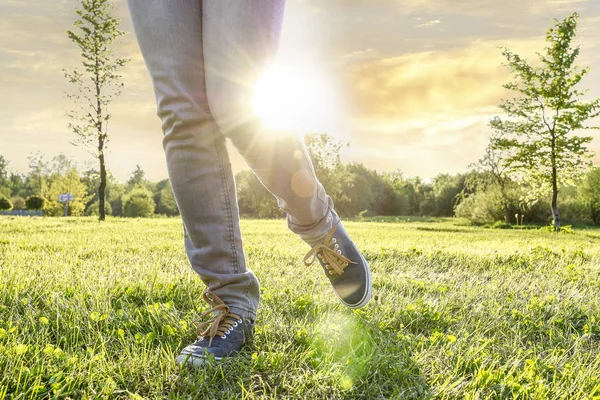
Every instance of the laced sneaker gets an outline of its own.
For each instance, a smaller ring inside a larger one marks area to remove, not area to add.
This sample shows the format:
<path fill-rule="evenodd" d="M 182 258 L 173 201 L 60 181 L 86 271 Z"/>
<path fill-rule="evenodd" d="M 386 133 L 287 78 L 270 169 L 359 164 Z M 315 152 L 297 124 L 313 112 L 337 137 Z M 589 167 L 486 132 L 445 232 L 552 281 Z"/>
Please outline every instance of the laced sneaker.
<path fill-rule="evenodd" d="M 215 315 L 209 320 L 200 324 L 197 328 L 198 339 L 193 343 L 182 350 L 179 356 L 177 356 L 175 362 L 180 365 L 188 364 L 198 366 L 203 365 L 211 354 L 217 362 L 224 358 L 233 356 L 239 352 L 242 346 L 251 339 L 254 326 L 254 322 L 231 313 L 229 307 L 221 301 L 219 297 L 207 291 L 203 295 L 203 299 L 214 308 L 202 314 L 200 319 L 212 313 Z"/>
<path fill-rule="evenodd" d="M 308 243 L 313 247 L 304 258 L 305 265 L 309 266 L 318 260 L 331 283 L 335 292 L 344 305 L 354 309 L 363 307 L 370 301 L 372 290 L 371 274 L 367 262 L 351 239 L 340 221 L 329 231 L 322 242 Z"/>

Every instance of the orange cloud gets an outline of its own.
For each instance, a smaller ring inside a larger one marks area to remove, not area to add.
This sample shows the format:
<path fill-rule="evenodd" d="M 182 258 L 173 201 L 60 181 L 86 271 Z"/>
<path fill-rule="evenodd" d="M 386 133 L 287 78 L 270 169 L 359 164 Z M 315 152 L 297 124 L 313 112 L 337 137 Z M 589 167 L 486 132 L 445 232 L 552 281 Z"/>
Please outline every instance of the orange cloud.
<path fill-rule="evenodd" d="M 491 131 L 487 124 L 492 117 L 500 112 L 497 106 L 503 97 L 513 96 L 501 86 L 512 78 L 503 63 L 503 58 L 499 46 L 505 46 L 534 62 L 536 58 L 535 52 L 543 48 L 545 40 L 541 37 L 536 39 L 525 39 L 508 42 L 488 41 L 477 41 L 463 48 L 415 53 L 356 64 L 347 79 L 348 98 L 351 102 L 349 113 L 352 117 L 349 123 L 351 147 L 347 152 L 347 157 L 377 168 L 388 169 L 393 165 L 412 175 L 431 176 L 440 171 L 451 172 L 464 171 L 468 164 L 479 159 L 485 147 Z M 589 86 L 594 83 L 591 78 L 582 84 Z"/>
<path fill-rule="evenodd" d="M 478 41 L 464 48 L 443 51 L 416 53 L 359 64 L 349 75 L 347 85 L 351 93 L 353 113 L 361 123 L 373 126 L 393 125 L 408 120 L 420 120 L 426 117 L 431 123 L 431 117 L 445 115 L 451 118 L 486 114 L 495 107 L 506 93 L 502 86 L 510 77 L 506 68 L 502 64 L 503 60 L 499 46 L 504 43 Z M 525 40 L 506 44 L 510 48 L 522 54 L 533 54 L 543 43 L 539 40 Z"/>

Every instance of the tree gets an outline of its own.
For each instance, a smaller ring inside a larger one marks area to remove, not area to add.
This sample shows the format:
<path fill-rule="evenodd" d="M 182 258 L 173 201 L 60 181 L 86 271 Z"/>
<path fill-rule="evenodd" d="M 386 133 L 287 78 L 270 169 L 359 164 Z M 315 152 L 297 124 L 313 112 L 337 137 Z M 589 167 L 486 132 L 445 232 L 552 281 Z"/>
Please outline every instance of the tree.
<path fill-rule="evenodd" d="M 46 200 L 42 197 L 38 196 L 29 196 L 26 200 L 26 206 L 28 210 L 40 210 L 44 209 Z"/>
<path fill-rule="evenodd" d="M 335 210 L 339 209 L 340 215 L 346 217 L 355 217 L 367 213 L 371 215 L 375 214 L 375 202 L 379 194 L 380 182 L 376 172 L 367 168 L 362 163 L 350 163 L 344 167 L 344 171 L 345 179 L 341 181 L 343 196 L 338 196 L 338 201 Z"/>
<path fill-rule="evenodd" d="M 118 181 L 111 172 L 107 169 L 107 178 L 105 193 L 105 212 L 107 215 L 120 216 L 122 213 L 122 205 L 121 201 L 124 194 L 126 186 Z M 91 215 L 99 216 L 99 201 L 98 194 L 96 189 L 99 187 L 100 177 L 99 171 L 88 165 L 86 170 L 83 172 L 82 181 L 86 186 L 89 197 L 89 200 L 86 206 L 90 208 L 93 204 L 97 204 L 94 209 L 97 210 Z"/>
<path fill-rule="evenodd" d="M 139 186 L 145 186 L 147 182 L 147 181 L 145 177 L 145 173 L 139 164 L 138 164 L 127 182 L 127 186 L 128 190 L 132 190 L 134 187 Z"/>
<path fill-rule="evenodd" d="M 89 198 L 86 187 L 79 176 L 76 169 L 72 168 L 63 175 L 56 174 L 48 190 L 46 198 L 46 206 L 45 208 L 50 216 L 58 216 L 63 215 L 64 205 L 58 201 L 59 194 L 74 194 L 74 200 L 68 204 L 68 208 L 69 214 L 75 216 L 82 215 Z"/>
<path fill-rule="evenodd" d="M 179 211 L 171 188 L 170 181 L 167 179 L 157 184 L 157 192 L 154 197 L 156 205 L 156 213 L 165 215 L 170 216 L 175 216 L 179 214 Z"/>
<path fill-rule="evenodd" d="M 333 170 L 341 165 L 340 152 L 342 148 L 348 146 L 348 144 L 344 145 L 325 133 L 312 133 L 304 135 L 304 142 L 313 164 L 316 170 L 326 169 L 327 170 Z"/>
<path fill-rule="evenodd" d="M 126 217 L 150 217 L 154 213 L 156 205 L 152 197 L 152 193 L 147 189 L 143 187 L 135 187 L 129 194 L 124 197 L 123 202 L 123 215 Z"/>
<path fill-rule="evenodd" d="M 8 161 L 4 157 L 0 155 L 0 195 L 10 196 L 12 192 L 10 182 L 8 178 L 9 177 L 8 172 Z"/>
<path fill-rule="evenodd" d="M 8 198 L 1 196 L 0 197 L 0 210 L 7 211 L 11 210 L 13 207 L 13 206 L 11 202 Z"/>
<path fill-rule="evenodd" d="M 64 175 L 72 169 L 77 168 L 77 165 L 75 161 L 67 156 L 63 153 L 59 153 L 58 155 L 53 157 L 49 165 L 49 170 L 51 175 Z"/>
<path fill-rule="evenodd" d="M 22 210 L 26 208 L 26 203 L 24 198 L 20 196 L 13 196 L 10 200 L 13 206 L 13 209 L 16 210 Z"/>
<path fill-rule="evenodd" d="M 346 197 L 343 191 L 341 182 L 344 177 L 344 166 L 341 161 L 340 153 L 341 149 L 349 145 L 338 141 L 325 133 L 311 133 L 304 136 L 304 142 L 309 156 L 312 162 L 317 178 L 324 187 L 328 194 L 333 200 L 335 204 L 342 202 Z"/>
<path fill-rule="evenodd" d="M 45 196 L 48 186 L 48 182 L 50 171 L 48 162 L 44 160 L 44 155 L 39 151 L 28 156 L 29 166 L 29 173 L 27 177 L 27 186 L 31 192 L 41 197 Z"/>
<path fill-rule="evenodd" d="M 89 206 L 88 206 L 84 213 L 88 216 L 98 216 L 99 214 L 99 201 L 95 201 Z M 110 215 L 111 213 L 112 215 L 112 210 L 111 203 L 107 201 L 105 205 L 106 209 L 106 213 Z"/>
<path fill-rule="evenodd" d="M 9 178 L 10 182 L 9 184 L 11 188 L 12 192 L 12 196 L 16 196 L 27 197 L 28 194 L 26 182 L 26 177 L 21 174 L 12 172 Z"/>
<path fill-rule="evenodd" d="M 375 210 L 378 215 L 392 215 L 396 216 L 401 215 L 406 215 L 408 207 L 408 200 L 403 188 L 405 183 L 400 169 L 395 171 L 384 173 L 379 176 L 383 187 L 380 194 L 376 199 Z"/>
<path fill-rule="evenodd" d="M 457 205 L 462 199 L 461 195 L 465 190 L 465 185 L 466 175 L 460 174 L 454 175 L 444 174 L 440 174 L 435 177 L 434 178 L 432 183 L 435 202 L 435 215 L 450 217 L 454 215 L 454 210 Z"/>
<path fill-rule="evenodd" d="M 76 104 L 76 109 L 69 111 L 67 115 L 71 121 L 68 126 L 77 136 L 77 140 L 73 144 L 84 147 L 99 161 L 100 169 L 100 181 L 98 189 L 99 205 L 99 220 L 105 220 L 105 197 L 106 181 L 105 150 L 109 139 L 108 134 L 108 123 L 111 116 L 108 110 L 108 106 L 115 97 L 119 95 L 123 85 L 118 71 L 128 60 L 115 57 L 112 47 L 124 32 L 119 30 L 119 20 L 113 17 L 114 5 L 108 0 L 80 0 L 80 7 L 76 11 L 80 18 L 73 23 L 78 32 L 67 30 L 68 38 L 77 45 L 81 52 L 83 72 L 76 68 L 71 71 L 64 70 L 65 76 L 72 85 L 76 86 L 76 91 L 66 96 Z"/>
<path fill-rule="evenodd" d="M 263 186 L 251 170 L 239 171 L 235 176 L 236 187 L 238 195 L 238 202 L 240 214 L 245 217 L 264 218 L 277 218 L 281 213 L 276 200 L 272 194 Z"/>
<path fill-rule="evenodd" d="M 505 88 L 517 93 L 516 97 L 509 100 L 503 100 L 499 107 L 505 112 L 508 118 L 495 117 L 489 125 L 503 137 L 493 143 L 493 148 L 508 152 L 506 163 L 510 170 L 517 173 L 541 193 L 551 190 L 552 196 L 551 206 L 555 231 L 560 231 L 560 219 L 557 202 L 559 185 L 564 184 L 572 184 L 587 166 L 592 154 L 587 147 L 593 137 L 575 135 L 574 131 L 582 129 L 598 129 L 585 124 L 587 120 L 600 115 L 600 98 L 590 102 L 584 102 L 579 99 L 588 91 L 578 89 L 578 85 L 590 69 L 575 67 L 575 62 L 580 53 L 580 48 L 573 46 L 572 42 L 576 34 L 578 14 L 576 13 L 562 21 L 554 20 L 555 25 L 547 32 L 546 39 L 548 44 L 544 54 L 538 54 L 542 66 L 531 66 L 525 59 L 505 48 L 502 53 L 508 61 L 507 65 L 515 77 L 515 81 L 505 84 Z"/>
<path fill-rule="evenodd" d="M 600 167 L 594 167 L 585 177 L 580 188 L 579 186 L 580 195 L 585 205 L 589 211 L 589 216 L 595 224 L 600 224 Z"/>
<path fill-rule="evenodd" d="M 473 182 L 473 180 L 479 180 L 483 177 L 491 179 L 492 184 L 496 185 L 500 194 L 500 199 L 505 223 L 510 223 L 510 200 L 508 194 L 508 189 L 511 182 L 506 162 L 507 152 L 495 148 L 495 144 L 503 139 L 503 133 L 497 131 L 492 134 L 489 144 L 486 148 L 484 157 L 476 163 L 471 165 L 477 172 L 481 172 L 482 174 L 477 173 L 469 175 L 467 186 L 478 186 L 481 182 Z"/>

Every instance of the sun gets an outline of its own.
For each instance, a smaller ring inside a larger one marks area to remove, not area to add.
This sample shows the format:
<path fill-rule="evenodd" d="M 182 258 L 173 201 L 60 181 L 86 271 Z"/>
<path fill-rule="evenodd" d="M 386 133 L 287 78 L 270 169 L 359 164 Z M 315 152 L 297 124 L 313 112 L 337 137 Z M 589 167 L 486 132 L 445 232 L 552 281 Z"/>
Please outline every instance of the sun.
<path fill-rule="evenodd" d="M 255 112 L 261 119 L 265 127 L 272 130 L 302 131 L 319 130 L 322 122 L 331 116 L 333 103 L 331 85 L 315 69 L 308 66 L 289 66 L 275 65 L 265 72 L 256 84 L 253 99 L 253 107 Z"/>

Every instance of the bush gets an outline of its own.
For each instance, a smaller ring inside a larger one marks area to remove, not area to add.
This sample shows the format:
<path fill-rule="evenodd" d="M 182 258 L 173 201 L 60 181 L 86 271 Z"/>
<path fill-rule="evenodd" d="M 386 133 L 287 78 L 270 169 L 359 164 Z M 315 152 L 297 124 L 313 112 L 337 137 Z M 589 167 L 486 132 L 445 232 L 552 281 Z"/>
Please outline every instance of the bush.
<path fill-rule="evenodd" d="M 472 194 L 464 199 L 464 200 L 455 207 L 455 215 L 456 217 L 469 219 L 472 223 L 479 224 L 492 223 L 504 219 L 501 200 L 502 202 L 501 194 L 496 190 L 488 190 L 490 191 Z"/>
<path fill-rule="evenodd" d="M 123 216 L 135 218 L 138 217 L 149 217 L 153 215 L 156 207 L 152 193 L 147 189 L 140 187 L 135 187 L 131 192 L 124 197 L 123 202 Z"/>
<path fill-rule="evenodd" d="M 123 216 L 123 199 L 124 198 L 120 197 L 118 198 L 106 203 L 110 203 L 112 211 L 112 216 L 119 216 L 119 217 Z"/>
<path fill-rule="evenodd" d="M 157 196 L 158 198 L 156 210 L 157 214 L 163 214 L 169 216 L 175 216 L 179 214 L 179 212 L 172 190 L 170 185 L 166 185 L 165 187 L 161 189 Z"/>
<path fill-rule="evenodd" d="M 99 216 L 99 200 L 91 204 L 86 210 L 85 214 L 88 216 Z M 105 202 L 105 209 L 106 215 L 112 215 L 112 208 L 110 202 Z"/>
<path fill-rule="evenodd" d="M 22 210 L 26 209 L 26 202 L 24 198 L 20 196 L 15 196 L 11 198 L 11 201 L 13 205 L 13 209 L 16 210 Z"/>
<path fill-rule="evenodd" d="M 250 171 L 245 170 L 240 172 L 235 176 L 240 214 L 245 217 L 257 218 L 276 218 L 280 216 L 280 210 L 275 199 L 261 183 L 255 175 Z"/>
<path fill-rule="evenodd" d="M 539 200 L 525 212 L 525 221 L 528 223 L 548 224 L 553 221 L 551 209 L 549 200 L 547 195 Z M 560 210 L 560 204 L 559 206 L 559 212 Z"/>
<path fill-rule="evenodd" d="M 43 197 L 35 196 L 29 196 L 26 200 L 26 205 L 27 209 L 32 210 L 40 210 L 44 209 L 46 201 Z"/>
<path fill-rule="evenodd" d="M 13 208 L 13 204 L 11 202 L 8 198 L 2 196 L 1 198 L 0 196 L 0 210 L 4 210 L 7 211 L 12 209 Z"/>
<path fill-rule="evenodd" d="M 574 198 L 568 198 L 559 204 L 559 208 L 560 218 L 562 222 L 567 222 L 571 223 L 575 222 L 594 223 L 592 218 L 588 207 L 585 203 Z"/>
<path fill-rule="evenodd" d="M 572 225 L 562 225 L 561 228 L 560 233 L 567 234 L 573 234 L 575 233 L 572 227 Z M 552 224 L 539 228 L 540 231 L 551 232 L 555 232 L 554 229 L 554 225 Z"/>
<path fill-rule="evenodd" d="M 491 226 L 492 229 L 511 229 L 514 227 L 509 223 L 507 223 L 503 221 L 495 221 Z"/>

